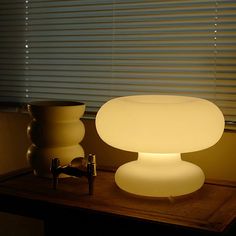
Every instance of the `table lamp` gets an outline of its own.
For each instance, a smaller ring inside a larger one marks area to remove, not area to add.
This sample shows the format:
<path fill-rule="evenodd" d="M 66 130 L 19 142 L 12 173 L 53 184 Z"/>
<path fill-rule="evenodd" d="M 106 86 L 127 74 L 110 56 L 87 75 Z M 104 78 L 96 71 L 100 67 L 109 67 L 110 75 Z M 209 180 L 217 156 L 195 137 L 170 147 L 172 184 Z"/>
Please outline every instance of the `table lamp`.
<path fill-rule="evenodd" d="M 208 148 L 216 143 L 221 138 L 224 128 L 224 118 L 222 113 L 218 107 L 210 101 L 199 98 L 183 96 L 161 95 L 134 95 L 115 98 L 110 100 L 103 105 L 99 110 L 96 117 L 96 128 L 99 135 L 104 142 L 116 148 L 133 152 L 138 152 L 138 159 L 127 163 L 119 167 L 115 174 L 115 182 L 124 191 L 137 195 L 152 197 L 167 197 L 185 195 L 193 192 L 199 189 L 203 185 L 205 178 L 203 171 L 197 165 L 181 160 L 181 153 L 192 152 Z"/>

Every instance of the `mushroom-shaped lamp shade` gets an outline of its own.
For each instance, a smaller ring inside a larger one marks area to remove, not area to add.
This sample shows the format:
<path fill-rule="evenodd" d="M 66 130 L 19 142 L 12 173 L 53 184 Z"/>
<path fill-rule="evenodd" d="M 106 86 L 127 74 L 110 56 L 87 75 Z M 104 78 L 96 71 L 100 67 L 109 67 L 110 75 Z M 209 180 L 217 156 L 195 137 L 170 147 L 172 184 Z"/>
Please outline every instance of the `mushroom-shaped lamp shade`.
<path fill-rule="evenodd" d="M 192 152 L 207 148 L 213 145 L 221 138 L 224 128 L 224 118 L 222 113 L 216 105 L 207 100 L 193 97 L 162 95 L 135 95 L 115 98 L 105 103 L 98 112 L 96 118 L 96 128 L 100 137 L 108 144 L 119 149 L 135 152 L 138 152 L 138 160 L 129 162 L 119 167 L 115 175 L 115 180 L 118 186 L 122 189 L 133 194 L 154 197 L 166 197 L 184 195 L 196 191 L 203 185 L 205 177 L 201 169 L 197 166 L 191 163 L 181 160 L 180 153 Z"/>

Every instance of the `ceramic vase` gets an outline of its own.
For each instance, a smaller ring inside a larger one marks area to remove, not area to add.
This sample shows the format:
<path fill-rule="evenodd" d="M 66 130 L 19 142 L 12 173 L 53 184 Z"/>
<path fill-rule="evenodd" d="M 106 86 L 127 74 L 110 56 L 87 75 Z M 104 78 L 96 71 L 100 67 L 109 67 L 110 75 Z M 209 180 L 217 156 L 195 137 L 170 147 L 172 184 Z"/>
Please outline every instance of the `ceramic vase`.
<path fill-rule="evenodd" d="M 76 157 L 84 157 L 84 151 L 81 145 L 79 144 L 82 140 L 85 133 L 85 129 L 84 125 L 80 119 L 83 115 L 85 110 L 85 104 L 80 102 L 60 101 L 39 101 L 28 104 L 28 110 L 31 117 L 31 121 L 27 128 L 27 134 L 32 143 L 27 151 L 27 159 L 34 172 L 34 174 L 38 176 L 51 178 L 52 176 L 50 170 L 51 162 L 52 158 L 59 158 L 61 165 L 67 165 Z M 67 175 L 60 175 L 60 177 L 67 177 Z"/>

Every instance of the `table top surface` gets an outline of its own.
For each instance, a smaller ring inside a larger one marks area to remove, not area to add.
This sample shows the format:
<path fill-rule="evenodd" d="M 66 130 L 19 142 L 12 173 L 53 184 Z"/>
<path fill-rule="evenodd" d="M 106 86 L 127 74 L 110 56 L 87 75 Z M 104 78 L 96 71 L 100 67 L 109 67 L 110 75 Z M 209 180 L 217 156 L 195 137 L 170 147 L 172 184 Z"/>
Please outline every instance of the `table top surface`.
<path fill-rule="evenodd" d="M 114 182 L 114 173 L 107 171 L 98 171 L 94 186 L 94 195 L 88 195 L 88 184 L 86 178 L 74 178 L 72 177 L 60 179 L 56 190 L 52 188 L 52 184 L 50 179 L 42 178 L 33 175 L 32 171 L 20 171 L 9 175 L 3 175 L 0 179 L 0 200 L 4 197 L 19 198 L 29 200 L 35 202 L 35 205 L 38 201 L 48 204 L 56 204 L 70 209 L 87 210 L 93 211 L 146 221 L 172 224 L 217 232 L 223 232 L 228 225 L 235 221 L 236 217 L 236 189 L 234 183 L 205 183 L 201 189 L 191 194 L 184 196 L 172 198 L 149 198 L 131 195 L 119 189 Z M 10 202 L 0 204 L 11 204 Z"/>

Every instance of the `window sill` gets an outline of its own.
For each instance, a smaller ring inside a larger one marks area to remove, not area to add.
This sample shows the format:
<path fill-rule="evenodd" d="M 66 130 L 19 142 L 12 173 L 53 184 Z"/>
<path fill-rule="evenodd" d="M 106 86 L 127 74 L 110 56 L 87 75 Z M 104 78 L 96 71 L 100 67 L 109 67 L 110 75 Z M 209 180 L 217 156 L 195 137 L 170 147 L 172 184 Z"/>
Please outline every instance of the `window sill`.
<path fill-rule="evenodd" d="M 0 112 L 12 113 L 16 112 L 17 113 L 28 113 L 27 109 L 26 104 L 21 103 L 7 102 L 0 102 Z M 225 132 L 236 132 L 236 121 L 226 121 L 225 126 Z M 96 115 L 96 112 L 85 112 L 84 116 L 81 118 L 86 119 L 95 119 Z"/>

